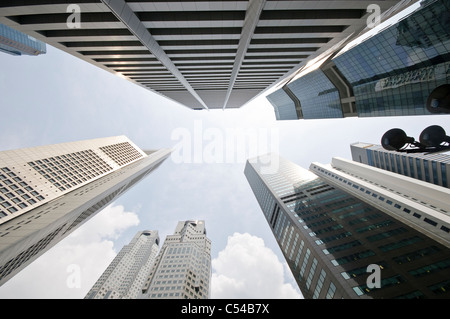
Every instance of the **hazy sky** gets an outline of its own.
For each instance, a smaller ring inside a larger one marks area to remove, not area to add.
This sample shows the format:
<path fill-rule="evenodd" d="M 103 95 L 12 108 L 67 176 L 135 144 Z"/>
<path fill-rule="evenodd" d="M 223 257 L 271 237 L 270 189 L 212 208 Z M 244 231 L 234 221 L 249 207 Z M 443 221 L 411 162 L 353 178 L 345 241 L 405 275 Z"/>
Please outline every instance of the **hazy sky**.
<path fill-rule="evenodd" d="M 212 240 L 212 298 L 300 298 L 300 293 L 243 173 L 245 163 L 236 146 L 227 146 L 226 141 L 239 131 L 256 135 L 260 146 L 255 148 L 256 154 L 250 151 L 255 144 L 247 144 L 245 155 L 255 155 L 273 151 L 306 168 L 313 162 L 329 163 L 334 155 L 350 159 L 350 144 L 356 141 L 378 143 L 383 133 L 392 127 L 401 127 L 410 136 L 417 137 L 426 126 L 437 124 L 449 130 L 447 116 L 390 117 L 365 119 L 353 118 L 324 120 L 276 121 L 272 107 L 263 96 L 236 110 L 193 111 L 48 45 L 47 54 L 36 57 L 16 57 L 0 54 L 0 150 L 13 149 L 125 134 L 142 149 L 168 148 L 182 146 L 156 170 L 101 212 L 0 288 L 0 298 L 83 298 L 120 249 L 141 229 L 158 230 L 161 242 L 174 231 L 178 220 L 205 219 L 208 237 Z M 81 270 L 81 283 L 79 287 L 70 287 L 67 281 L 73 264 Z M 192 146 L 190 155 L 186 146 Z"/>

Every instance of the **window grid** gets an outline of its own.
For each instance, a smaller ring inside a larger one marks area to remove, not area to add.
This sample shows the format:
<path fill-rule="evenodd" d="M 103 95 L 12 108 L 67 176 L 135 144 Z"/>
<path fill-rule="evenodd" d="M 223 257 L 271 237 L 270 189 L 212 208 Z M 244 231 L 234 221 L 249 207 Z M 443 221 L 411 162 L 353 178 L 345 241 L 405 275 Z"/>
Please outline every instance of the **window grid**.
<path fill-rule="evenodd" d="M 316 288 L 313 295 L 313 299 L 317 299 L 319 296 L 323 286 L 325 280 L 326 274 L 326 272 L 322 269 L 317 283 Z"/>
<path fill-rule="evenodd" d="M 113 159 L 117 164 L 121 166 L 129 163 L 144 156 L 134 148 L 131 144 L 127 142 L 122 142 L 124 143 L 119 143 L 102 147 L 99 148 Z"/>
<path fill-rule="evenodd" d="M 0 218 L 10 215 L 37 203 L 45 198 L 35 190 L 18 176 L 12 170 L 7 167 L 0 168 Z"/>
<path fill-rule="evenodd" d="M 27 163 L 60 190 L 64 191 L 94 178 L 107 172 L 112 170 L 112 167 L 105 162 L 96 154 L 91 150 L 77 152 L 48 158 Z"/>

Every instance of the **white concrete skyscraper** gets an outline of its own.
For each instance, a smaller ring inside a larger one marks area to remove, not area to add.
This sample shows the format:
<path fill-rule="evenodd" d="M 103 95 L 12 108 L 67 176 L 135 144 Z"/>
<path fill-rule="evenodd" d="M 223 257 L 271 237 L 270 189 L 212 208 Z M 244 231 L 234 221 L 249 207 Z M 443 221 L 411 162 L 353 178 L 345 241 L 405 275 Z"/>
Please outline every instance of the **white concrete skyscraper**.
<path fill-rule="evenodd" d="M 450 248 L 450 201 L 450 190 L 446 188 L 384 170 L 341 158 L 333 158 L 331 164 L 325 165 L 318 163 L 312 163 L 310 170 L 330 184 L 365 202 L 384 213 L 417 230 L 445 246 Z"/>
<path fill-rule="evenodd" d="M 118 254 L 86 295 L 85 299 L 136 299 L 141 293 L 142 287 L 146 280 L 158 254 L 159 238 L 157 231 L 152 231 L 144 230 L 137 233 L 128 245 L 124 246 Z"/>
<path fill-rule="evenodd" d="M 171 150 L 165 149 L 144 152 L 125 136 L 110 137 L 0 152 L 0 285 L 5 282 L 73 231 L 160 165 L 170 154 Z"/>
<path fill-rule="evenodd" d="M 208 299 L 210 295 L 211 265 L 211 242 L 206 236 L 206 230 L 204 221 L 198 220 L 179 221 L 173 235 L 167 236 L 147 281 L 142 290 L 143 294 L 142 298 L 157 299 Z"/>
<path fill-rule="evenodd" d="M 414 178 L 437 185 L 449 188 L 450 172 L 450 155 L 443 153 L 426 154 L 424 153 L 410 153 L 391 151 L 385 149 L 380 145 L 368 143 L 359 142 L 351 144 L 352 160 L 389 171 L 406 176 Z"/>

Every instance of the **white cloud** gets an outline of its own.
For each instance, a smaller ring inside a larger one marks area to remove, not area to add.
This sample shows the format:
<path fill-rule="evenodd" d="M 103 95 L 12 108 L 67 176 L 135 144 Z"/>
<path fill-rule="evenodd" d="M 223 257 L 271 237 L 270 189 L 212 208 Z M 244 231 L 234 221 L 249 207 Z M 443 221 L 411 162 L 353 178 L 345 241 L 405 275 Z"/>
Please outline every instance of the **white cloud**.
<path fill-rule="evenodd" d="M 0 299 L 15 298 L 52 298 L 56 299 L 77 298 L 83 298 L 117 254 L 112 240 L 117 239 L 126 229 L 139 224 L 139 217 L 133 212 L 127 212 L 123 206 L 111 204 L 104 209 L 74 232 L 43 255 L 3 285 L 0 289 Z"/>
<path fill-rule="evenodd" d="M 217 258 L 212 260 L 213 273 L 211 287 L 211 298 L 218 299 L 243 299 L 247 298 L 256 299 L 264 298 L 271 299 L 287 299 L 302 298 L 301 296 L 291 284 L 284 281 L 284 267 L 275 254 L 271 249 L 265 246 L 264 242 L 261 238 L 247 234 L 234 233 L 232 236 L 228 237 L 227 247 L 219 253 Z"/>
<path fill-rule="evenodd" d="M 72 233 L 70 237 L 74 239 L 81 240 L 85 243 L 88 243 L 98 241 L 102 238 L 116 240 L 127 228 L 139 225 L 139 219 L 136 213 L 125 211 L 125 208 L 121 205 L 114 206 L 112 203 L 96 215 L 87 223 Z"/>

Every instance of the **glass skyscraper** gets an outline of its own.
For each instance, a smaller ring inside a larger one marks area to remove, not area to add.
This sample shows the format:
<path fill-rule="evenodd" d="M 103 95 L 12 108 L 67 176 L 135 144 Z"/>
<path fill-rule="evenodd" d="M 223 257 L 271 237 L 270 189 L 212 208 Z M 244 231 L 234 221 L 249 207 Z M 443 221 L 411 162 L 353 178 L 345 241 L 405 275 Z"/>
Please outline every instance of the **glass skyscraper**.
<path fill-rule="evenodd" d="M 5 151 L 0 152 L 0 286 L 18 272 L 59 242 L 160 165 L 172 152 L 167 149 L 143 151 L 125 136 L 112 137 L 95 139 Z"/>
<path fill-rule="evenodd" d="M 337 50 L 316 69 L 305 75 L 292 80 L 286 84 L 300 101 L 304 119 L 337 118 L 349 116 L 367 117 L 386 116 L 428 115 L 437 113 L 438 108 L 427 107 L 427 102 L 431 92 L 437 88 L 450 83 L 450 0 L 432 0 L 421 3 L 419 8 L 396 23 L 357 44 L 350 47 Z M 268 99 L 276 108 L 280 101 Z"/>
<path fill-rule="evenodd" d="M 437 0 L 423 3 L 421 8 L 403 20 L 334 58 L 334 62 L 345 77 L 352 85 L 359 117 L 380 116 L 427 115 L 432 114 L 426 107 L 427 100 L 431 92 L 441 85 L 450 83 L 450 0 Z"/>
<path fill-rule="evenodd" d="M 24 33 L 18 31 L 5 25 L 0 24 L 0 51 L 8 54 L 17 56 L 22 55 L 38 55 L 46 53 L 46 44 Z"/>
<path fill-rule="evenodd" d="M 418 209 L 417 202 L 411 203 L 408 198 L 387 190 L 386 197 L 380 195 L 384 190 L 383 185 L 378 185 L 377 172 L 368 173 L 376 182 L 370 183 L 366 175 L 362 180 L 357 177 L 359 170 L 364 171 L 364 166 L 351 172 L 338 160 L 336 166 L 325 166 L 312 163 L 309 171 L 273 153 L 259 158 L 260 162 L 248 161 L 244 172 L 269 225 L 304 297 L 318 299 L 331 298 L 449 298 L 450 288 L 450 264 L 448 204 L 440 208 L 447 209 L 447 213 L 440 212 L 441 219 L 433 220 L 435 226 L 428 224 L 430 230 L 427 234 L 420 229 L 429 221 L 411 208 Z M 279 164 L 279 171 L 274 174 L 263 174 L 259 162 L 267 163 L 275 159 Z M 369 279 L 371 264 L 380 270 L 379 287 L 372 285 Z M 428 213 L 429 204 L 435 202 L 430 199 L 419 211 Z M 367 184 L 367 189 L 360 190 L 362 182 Z M 434 232 L 440 232 L 438 237 L 429 236 Z M 393 173 L 385 172 L 391 178 L 395 178 Z M 416 185 L 419 189 L 425 185 Z"/>
<path fill-rule="evenodd" d="M 296 104 L 293 97 L 289 93 L 285 86 L 283 89 L 280 89 L 268 95 L 267 98 L 272 104 L 274 107 L 275 115 L 277 120 L 292 120 L 297 119 L 302 115 L 298 114 L 297 107 L 298 103 Z"/>
<path fill-rule="evenodd" d="M 290 89 L 300 101 L 302 113 L 304 119 L 329 118 L 339 118 L 343 116 L 340 100 L 339 92 L 330 80 L 320 68 L 307 74 L 295 81 L 287 85 Z M 320 92 L 316 92 L 318 88 L 320 88 Z"/>

